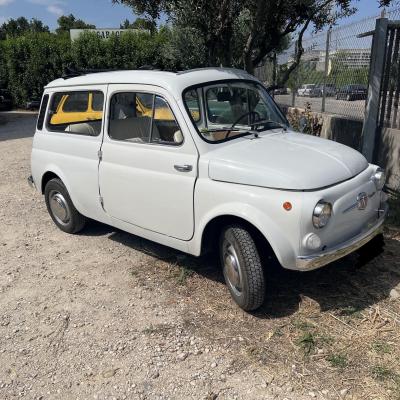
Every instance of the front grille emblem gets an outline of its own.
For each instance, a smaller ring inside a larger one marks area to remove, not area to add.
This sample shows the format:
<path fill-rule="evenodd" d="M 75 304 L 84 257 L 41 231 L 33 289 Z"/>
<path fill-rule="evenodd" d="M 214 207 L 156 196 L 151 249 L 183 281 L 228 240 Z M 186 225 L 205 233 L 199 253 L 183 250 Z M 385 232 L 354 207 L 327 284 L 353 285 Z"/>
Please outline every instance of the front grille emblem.
<path fill-rule="evenodd" d="M 357 208 L 360 210 L 365 210 L 368 204 L 368 197 L 367 193 L 363 192 L 357 196 Z"/>

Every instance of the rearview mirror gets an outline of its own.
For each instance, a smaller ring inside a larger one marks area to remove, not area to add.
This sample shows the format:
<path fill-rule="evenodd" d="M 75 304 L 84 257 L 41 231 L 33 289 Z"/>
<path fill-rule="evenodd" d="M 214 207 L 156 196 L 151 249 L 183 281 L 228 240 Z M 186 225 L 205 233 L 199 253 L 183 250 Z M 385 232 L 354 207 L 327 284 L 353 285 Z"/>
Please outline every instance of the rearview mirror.
<path fill-rule="evenodd" d="M 222 91 L 217 93 L 217 101 L 219 102 L 223 102 L 230 101 L 231 99 L 231 94 L 227 91 Z"/>

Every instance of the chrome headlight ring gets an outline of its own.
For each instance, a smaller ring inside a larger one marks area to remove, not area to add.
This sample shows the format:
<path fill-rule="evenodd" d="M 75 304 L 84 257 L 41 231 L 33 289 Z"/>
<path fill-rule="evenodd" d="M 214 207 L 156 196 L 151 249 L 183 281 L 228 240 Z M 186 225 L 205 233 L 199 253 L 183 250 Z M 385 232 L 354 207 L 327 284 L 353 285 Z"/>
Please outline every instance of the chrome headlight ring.
<path fill-rule="evenodd" d="M 386 181 L 386 176 L 385 171 L 381 168 L 377 168 L 377 169 L 372 177 L 372 179 L 378 191 L 382 190 L 385 185 Z"/>
<path fill-rule="evenodd" d="M 323 200 L 320 200 L 316 205 L 313 212 L 312 219 L 313 224 L 315 228 L 320 229 L 326 226 L 328 223 L 331 217 L 332 213 L 332 204 Z"/>

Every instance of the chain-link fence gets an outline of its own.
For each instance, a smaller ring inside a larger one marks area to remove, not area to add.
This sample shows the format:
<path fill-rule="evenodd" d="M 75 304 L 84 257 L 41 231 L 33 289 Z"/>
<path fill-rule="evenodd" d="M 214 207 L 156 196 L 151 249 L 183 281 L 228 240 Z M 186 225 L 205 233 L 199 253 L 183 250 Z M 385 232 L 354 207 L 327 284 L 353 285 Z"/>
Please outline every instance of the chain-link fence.
<path fill-rule="evenodd" d="M 344 115 L 356 119 L 363 119 L 368 88 L 368 80 L 372 41 L 372 35 L 360 37 L 360 35 L 375 30 L 376 19 L 381 15 L 376 15 L 357 22 L 332 29 L 303 39 L 304 53 L 298 66 L 290 75 L 283 87 L 274 91 L 275 100 L 284 106 L 303 108 L 307 107 L 313 111 Z M 295 43 L 292 43 L 288 49 L 276 57 L 276 61 L 269 61 L 263 66 L 256 70 L 256 76 L 268 85 L 275 85 L 293 63 L 295 58 Z M 400 7 L 386 12 L 384 16 L 390 20 L 400 19 Z"/>

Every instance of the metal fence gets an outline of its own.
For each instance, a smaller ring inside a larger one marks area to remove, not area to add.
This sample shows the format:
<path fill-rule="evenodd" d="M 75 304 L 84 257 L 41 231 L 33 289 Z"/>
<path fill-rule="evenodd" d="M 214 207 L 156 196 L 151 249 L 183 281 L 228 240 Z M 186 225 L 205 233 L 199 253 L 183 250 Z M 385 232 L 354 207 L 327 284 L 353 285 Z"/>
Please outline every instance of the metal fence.
<path fill-rule="evenodd" d="M 367 96 L 367 90 L 372 41 L 372 36 L 358 37 L 364 33 L 374 30 L 376 21 L 381 15 L 376 15 L 357 22 L 332 29 L 303 39 L 304 52 L 299 65 L 291 74 L 284 88 L 275 90 L 274 95 L 277 102 L 285 106 L 304 108 L 308 106 L 313 111 L 344 115 L 356 119 L 364 119 L 365 103 Z M 276 61 L 269 61 L 264 65 L 256 69 L 256 76 L 268 85 L 274 85 L 279 78 L 293 62 L 295 54 L 295 43 L 292 43 L 289 48 L 276 57 Z M 400 19 L 400 7 L 385 12 L 385 17 L 391 20 Z"/>

